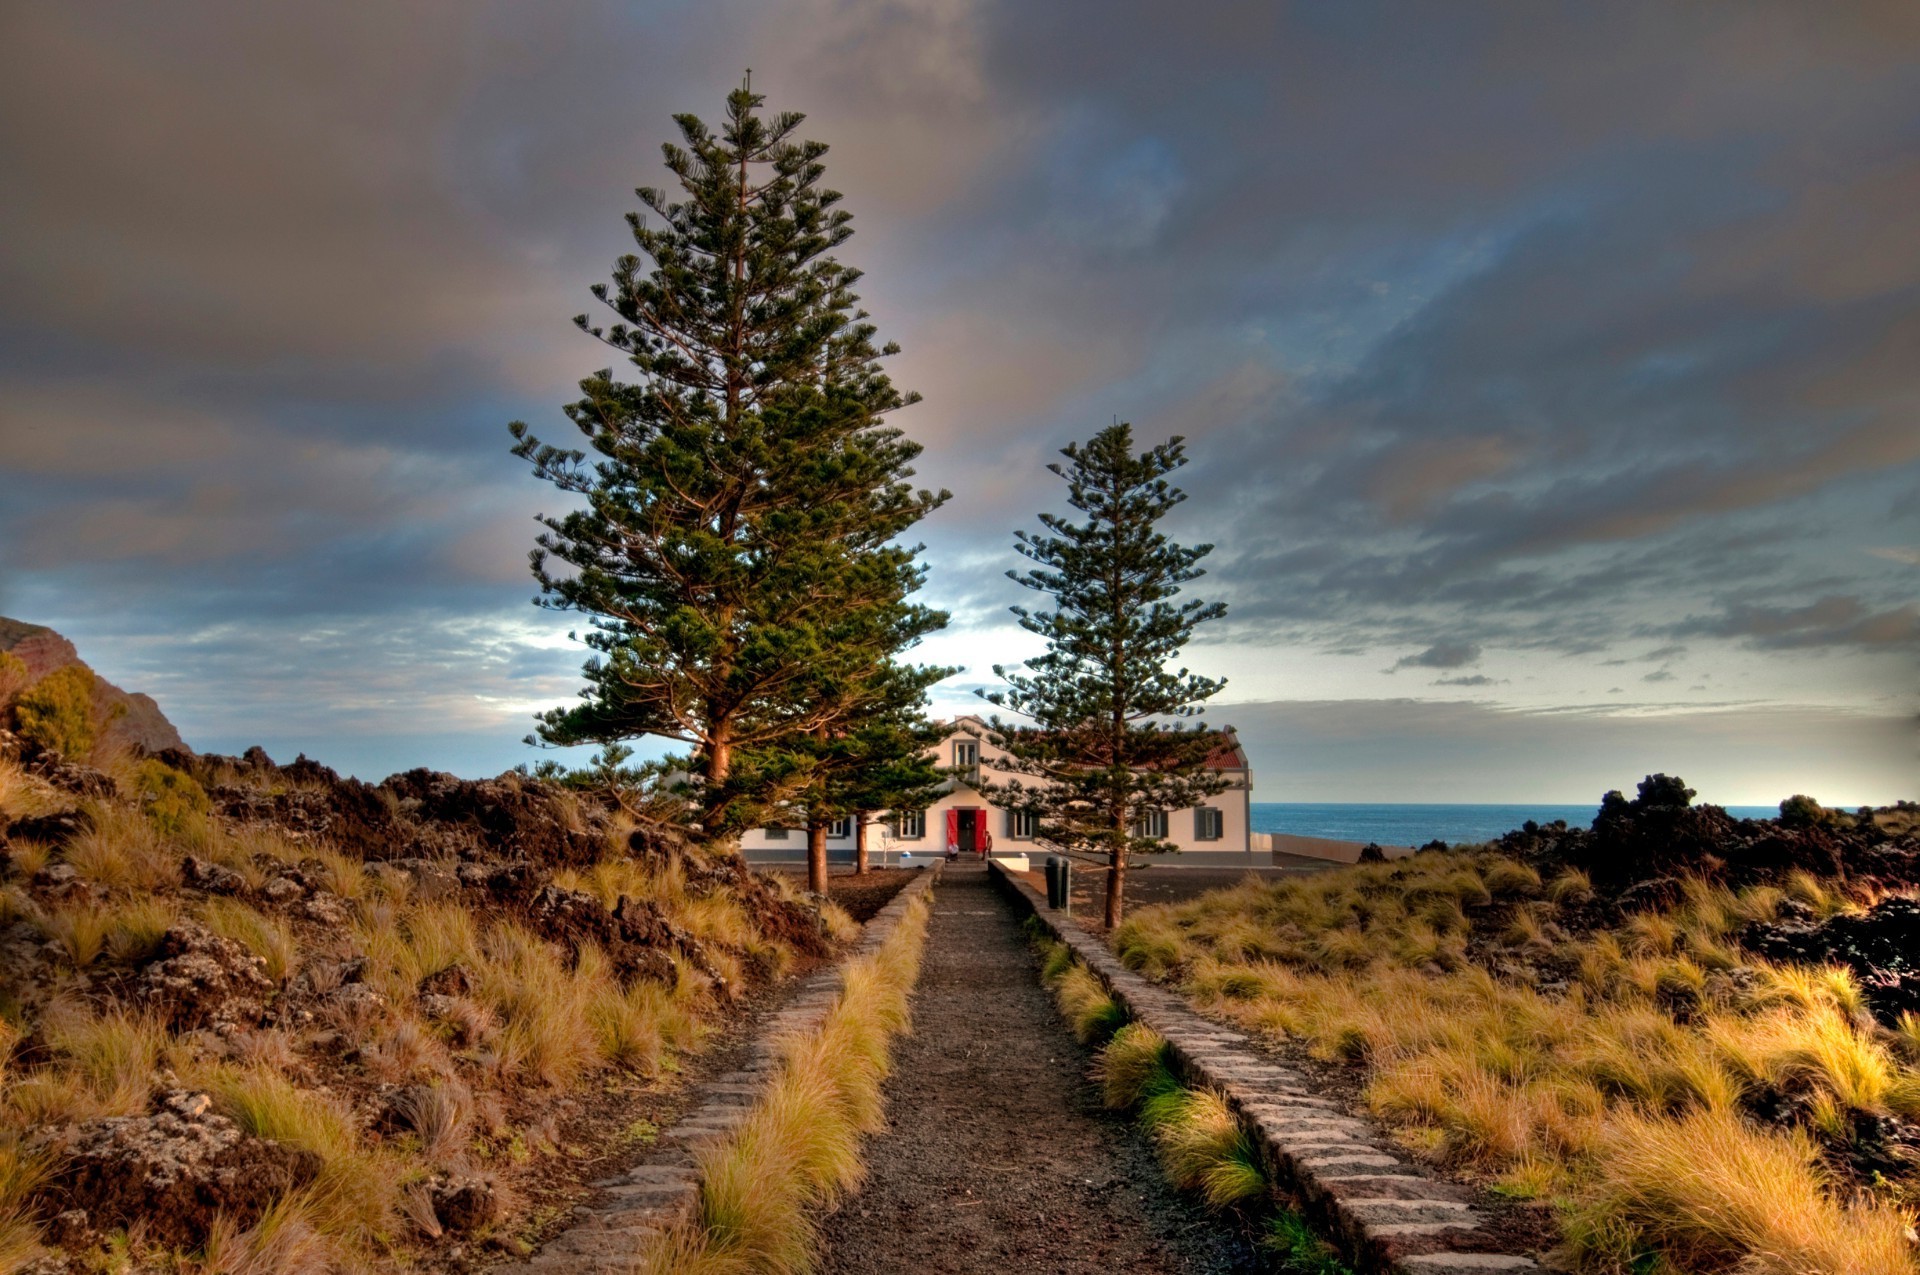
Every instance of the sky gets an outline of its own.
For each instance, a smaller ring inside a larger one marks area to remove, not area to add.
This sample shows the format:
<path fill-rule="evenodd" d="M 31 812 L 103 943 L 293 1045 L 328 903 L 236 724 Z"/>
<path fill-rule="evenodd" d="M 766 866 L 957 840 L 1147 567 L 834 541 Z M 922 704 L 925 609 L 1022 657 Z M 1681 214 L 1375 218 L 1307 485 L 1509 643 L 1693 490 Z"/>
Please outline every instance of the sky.
<path fill-rule="evenodd" d="M 1053 452 L 1121 418 L 1144 440 L 1187 439 L 1176 538 L 1215 546 L 1192 593 L 1230 606 L 1187 650 L 1193 670 L 1229 679 L 1208 720 L 1240 729 L 1264 801 L 1588 801 L 1663 769 L 1724 804 L 1768 803 L 1800 790 L 1840 805 L 1920 795 L 1920 6 L 1889 3 L 1328 3 L 961 0 L 358 5 L 14 0 L 0 20 L 0 613 L 57 627 L 113 681 L 151 694 L 199 749 L 307 754 L 367 778 L 419 765 L 479 776 L 528 760 L 530 715 L 576 695 L 581 654 L 566 616 L 534 608 L 525 552 L 556 495 L 507 452 L 515 418 L 557 441 L 578 380 L 608 361 L 571 323 L 630 242 L 623 220 L 683 111 L 714 119 L 747 67 L 770 109 L 803 111 L 858 232 L 841 250 L 917 404 L 894 419 L 925 447 L 918 480 L 956 496 L 922 526 L 931 600 L 953 620 L 919 655 L 968 670 L 937 689 L 935 712 L 954 714 L 1035 647 L 1009 620 L 1012 531 L 1064 507 Z"/>

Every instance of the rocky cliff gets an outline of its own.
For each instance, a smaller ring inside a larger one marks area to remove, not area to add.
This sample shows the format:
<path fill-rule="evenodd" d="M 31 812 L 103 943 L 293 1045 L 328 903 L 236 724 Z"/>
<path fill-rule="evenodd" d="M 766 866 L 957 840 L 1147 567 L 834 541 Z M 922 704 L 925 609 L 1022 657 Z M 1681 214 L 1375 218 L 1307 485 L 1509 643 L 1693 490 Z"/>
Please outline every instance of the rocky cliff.
<path fill-rule="evenodd" d="M 179 734 L 149 695 L 124 691 L 96 674 L 94 703 L 102 723 L 101 736 L 109 745 L 136 746 L 151 751 L 186 747 Z M 29 678 L 36 680 L 69 665 L 84 665 L 72 643 L 53 629 L 0 616 L 0 652 L 7 652 L 25 664 Z"/>

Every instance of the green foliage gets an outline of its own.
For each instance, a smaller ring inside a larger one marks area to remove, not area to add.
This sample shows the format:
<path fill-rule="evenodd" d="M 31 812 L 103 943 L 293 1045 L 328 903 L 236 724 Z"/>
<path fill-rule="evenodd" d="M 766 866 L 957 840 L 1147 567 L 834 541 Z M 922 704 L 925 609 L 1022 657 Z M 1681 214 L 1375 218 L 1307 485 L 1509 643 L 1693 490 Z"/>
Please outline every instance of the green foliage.
<path fill-rule="evenodd" d="M 186 835 L 210 813 L 211 803 L 204 789 L 193 777 L 154 758 L 141 761 L 136 773 L 136 786 L 144 802 L 147 814 L 161 833 L 170 837 Z"/>
<path fill-rule="evenodd" d="M 1286 1210 L 1276 1213 L 1270 1220 L 1260 1244 L 1273 1254 L 1278 1264 L 1277 1275 L 1352 1275 L 1351 1268 L 1341 1261 L 1331 1247 L 1319 1237 L 1298 1213 Z"/>
<path fill-rule="evenodd" d="M 654 735 L 691 744 L 689 795 L 701 828 L 714 834 L 758 822 L 792 771 L 781 751 L 860 718 L 871 704 L 860 687 L 882 660 L 944 623 L 945 615 L 906 602 L 923 579 L 917 548 L 896 539 L 947 497 L 910 486 L 917 446 L 883 419 L 915 398 L 895 390 L 878 363 L 896 347 L 879 346 L 852 289 L 859 275 L 829 255 L 852 231 L 838 193 L 822 187 L 824 144 L 793 140 L 801 115 L 760 116 L 760 97 L 744 89 L 732 94 L 718 132 L 690 114 L 677 117 L 683 143 L 662 148 L 684 199 L 650 187 L 637 192 L 651 217 L 628 216 L 638 251 L 618 260 L 612 283 L 593 290 L 618 319 L 606 328 L 576 322 L 632 364 L 633 383 L 602 370 L 581 383 L 583 397 L 565 410 L 593 453 L 545 445 L 515 421 L 516 453 L 580 507 L 546 522 L 532 564 L 547 607 L 584 612 L 591 620 L 583 702 L 542 715 L 538 736 L 550 744 L 602 743 Z M 750 750 L 757 764 L 735 765 Z"/>
<path fill-rule="evenodd" d="M 34 745 L 70 758 L 83 758 L 92 750 L 98 733 L 92 697 L 96 678 L 84 665 L 68 665 L 44 676 L 16 699 L 13 709 L 19 735 Z"/>
<path fill-rule="evenodd" d="M 994 666 L 1008 687 L 982 696 L 1030 720 L 1029 726 L 993 721 L 996 741 L 1009 753 L 1006 768 L 1041 782 L 999 786 L 1001 800 L 1039 816 L 1040 834 L 1066 847 L 1108 854 L 1107 926 L 1119 924 L 1126 854 L 1169 848 L 1143 821 L 1150 813 L 1194 806 L 1227 785 L 1205 762 L 1221 740 L 1210 730 L 1167 723 L 1197 715 L 1225 683 L 1172 667 L 1198 624 L 1225 614 L 1225 604 L 1176 599 L 1185 585 L 1205 573 L 1196 565 L 1213 546 L 1182 547 L 1156 528 L 1159 521 L 1186 497 L 1166 477 L 1186 463 L 1181 438 L 1135 453 L 1130 425 L 1116 423 L 1087 442 L 1062 449 L 1069 463 L 1048 466 L 1069 484 L 1069 503 L 1088 517 L 1082 524 L 1043 512 L 1039 517 L 1050 536 L 1016 531 L 1017 549 L 1040 569 L 1008 573 L 1019 584 L 1052 597 L 1057 609 L 1046 613 L 1013 608 L 1023 628 L 1045 639 L 1048 649 L 1016 673 Z"/>

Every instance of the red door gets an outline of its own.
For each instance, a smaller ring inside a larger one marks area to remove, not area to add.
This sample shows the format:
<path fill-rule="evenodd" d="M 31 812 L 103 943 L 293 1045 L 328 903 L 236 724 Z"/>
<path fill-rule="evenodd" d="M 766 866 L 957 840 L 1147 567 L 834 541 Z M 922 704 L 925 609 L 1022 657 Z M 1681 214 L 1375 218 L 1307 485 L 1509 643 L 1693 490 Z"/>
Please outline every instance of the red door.
<path fill-rule="evenodd" d="M 959 812 L 957 808 L 951 808 L 946 812 L 947 828 L 947 847 L 950 852 L 957 852 L 960 848 Z"/>

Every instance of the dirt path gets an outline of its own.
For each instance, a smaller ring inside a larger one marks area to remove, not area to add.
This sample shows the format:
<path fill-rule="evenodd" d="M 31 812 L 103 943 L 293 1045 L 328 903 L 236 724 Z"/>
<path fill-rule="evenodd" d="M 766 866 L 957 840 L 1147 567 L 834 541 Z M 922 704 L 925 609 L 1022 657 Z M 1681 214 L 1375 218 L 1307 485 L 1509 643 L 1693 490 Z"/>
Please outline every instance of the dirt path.
<path fill-rule="evenodd" d="M 1071 1038 L 1037 980 L 1037 969 L 1011 910 L 976 865 L 956 865 L 937 886 L 926 961 L 915 1003 L 915 1034 L 902 1043 L 888 1093 L 890 1129 L 868 1145 L 869 1183 L 828 1221 L 824 1270 L 849 1275 L 942 1275 L 988 1271 L 1001 1275 L 1101 1275 L 1248 1271 L 1257 1267 L 1250 1245 L 1166 1185 L 1143 1138 L 1127 1118 L 1105 1111 L 1085 1076 L 1091 1054 Z"/>

